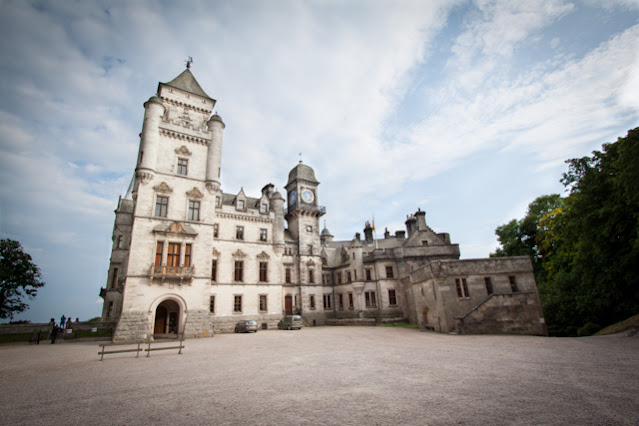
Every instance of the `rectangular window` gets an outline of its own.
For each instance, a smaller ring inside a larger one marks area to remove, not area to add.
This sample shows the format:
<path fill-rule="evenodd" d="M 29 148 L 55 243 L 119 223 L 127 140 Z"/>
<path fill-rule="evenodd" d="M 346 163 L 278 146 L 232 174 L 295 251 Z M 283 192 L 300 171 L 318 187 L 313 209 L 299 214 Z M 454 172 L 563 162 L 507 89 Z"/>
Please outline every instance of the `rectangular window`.
<path fill-rule="evenodd" d="M 268 282 L 268 276 L 267 271 L 268 273 L 267 266 L 267 262 L 260 262 L 259 265 L 259 281 L 262 282 Z"/>
<path fill-rule="evenodd" d="M 178 161 L 178 167 L 177 165 L 178 174 L 187 176 L 187 172 L 188 160 L 186 159 L 179 158 Z"/>
<path fill-rule="evenodd" d="M 111 288 L 115 289 L 116 287 L 117 289 L 118 268 L 114 268 L 113 270 Z"/>
<path fill-rule="evenodd" d="M 397 305 L 396 293 L 394 289 L 390 289 L 388 290 L 389 298 L 389 305 L 393 306 Z"/>
<path fill-rule="evenodd" d="M 266 242 L 267 240 L 267 229 L 260 229 L 260 241 Z"/>
<path fill-rule="evenodd" d="M 217 259 L 212 259 L 211 278 L 212 281 L 217 281 Z"/>
<path fill-rule="evenodd" d="M 259 298 L 259 310 L 264 312 L 267 311 L 267 295 L 260 295 Z"/>
<path fill-rule="evenodd" d="M 310 295 L 310 309 L 314 309 L 316 308 L 315 303 L 315 297 L 314 295 Z"/>
<path fill-rule="evenodd" d="M 314 272 L 312 268 L 309 268 L 308 273 L 309 283 L 312 284 L 315 282 L 314 277 Z"/>
<path fill-rule="evenodd" d="M 215 223 L 217 224 L 213 224 L 213 236 L 214 238 L 218 238 L 219 236 L 219 224 Z"/>
<path fill-rule="evenodd" d="M 469 295 L 466 278 L 456 278 L 455 281 L 458 298 L 466 298 L 470 297 Z"/>
<path fill-rule="evenodd" d="M 369 291 L 371 292 L 365 292 L 365 304 L 367 308 L 371 308 L 376 307 L 376 295 L 374 291 Z"/>
<path fill-rule="evenodd" d="M 484 277 L 485 287 L 486 287 L 487 295 L 489 295 L 493 293 L 493 291 L 492 282 L 490 277 Z"/>
<path fill-rule="evenodd" d="M 185 244 L 185 248 L 184 265 L 185 267 L 189 267 L 192 265 L 191 264 L 192 244 Z"/>
<path fill-rule="evenodd" d="M 200 202 L 198 201 L 194 201 L 190 200 L 189 203 L 188 220 L 197 221 L 201 220 L 200 219 L 200 214 L 199 216 L 200 208 Z"/>
<path fill-rule="evenodd" d="M 245 203 L 244 200 L 238 200 L 237 203 L 237 209 L 240 210 L 244 210 Z"/>
<path fill-rule="evenodd" d="M 220 207 L 221 205 L 221 198 L 220 196 L 216 196 L 215 199 L 215 205 L 216 207 Z"/>
<path fill-rule="evenodd" d="M 242 226 L 237 226 L 236 229 L 236 239 L 239 240 L 243 240 L 244 238 L 244 227 Z"/>
<path fill-rule="evenodd" d="M 331 294 L 324 294 L 323 297 L 323 306 L 325 310 L 327 309 L 331 309 Z"/>
<path fill-rule="evenodd" d="M 343 296 L 343 294 L 339 293 L 341 294 L 338 294 L 339 305 L 339 309 L 342 310 L 344 309 Z"/>
<path fill-rule="evenodd" d="M 347 281 L 349 284 L 352 280 L 351 271 L 348 271 L 346 272 L 347 276 Z"/>
<path fill-rule="evenodd" d="M 115 246 L 119 249 L 123 248 L 123 236 L 121 235 L 119 235 L 117 239 L 117 246 Z"/>
<path fill-rule="evenodd" d="M 176 267 L 180 266 L 179 261 L 180 263 L 180 258 L 181 244 L 177 243 L 169 243 L 169 246 L 167 258 L 167 266 Z"/>
<path fill-rule="evenodd" d="M 267 204 L 265 203 L 261 203 L 260 206 L 260 213 L 264 214 L 267 213 Z"/>
<path fill-rule="evenodd" d="M 393 267 L 391 266 L 386 266 L 386 278 L 393 278 Z"/>
<path fill-rule="evenodd" d="M 114 302 L 110 300 L 107 315 L 107 317 L 111 317 L 111 316 L 113 312 L 113 308 Z"/>
<path fill-rule="evenodd" d="M 164 196 L 157 196 L 156 202 L 156 206 L 155 215 L 159 217 L 167 217 L 168 205 L 169 198 Z"/>
<path fill-rule="evenodd" d="M 242 312 L 242 295 L 235 295 L 234 298 L 234 312 Z"/>
<path fill-rule="evenodd" d="M 337 285 L 341 285 L 342 283 L 342 276 L 341 271 L 339 271 L 336 273 Z"/>
<path fill-rule="evenodd" d="M 365 271 L 366 279 L 367 281 L 371 281 L 372 280 L 371 275 L 371 269 L 366 269 Z"/>
<path fill-rule="evenodd" d="M 210 303 L 209 307 L 210 313 L 215 313 L 215 296 L 210 296 Z"/>
<path fill-rule="evenodd" d="M 243 261 L 235 261 L 234 276 L 234 281 L 239 282 L 243 282 Z"/>
<path fill-rule="evenodd" d="M 156 247 L 155 266 L 160 266 L 162 265 L 163 253 L 164 242 L 162 241 L 158 241 L 156 245 Z"/>
<path fill-rule="evenodd" d="M 357 270 L 353 270 L 354 279 L 357 280 Z"/>
<path fill-rule="evenodd" d="M 518 287 L 516 281 L 515 276 L 509 276 L 509 281 L 512 293 L 517 292 L 518 292 Z"/>
<path fill-rule="evenodd" d="M 287 283 L 291 283 L 291 268 L 288 268 L 288 266 L 285 270 L 285 282 Z"/>
<path fill-rule="evenodd" d="M 353 309 L 354 307 L 353 293 L 351 292 L 348 293 L 349 309 Z"/>

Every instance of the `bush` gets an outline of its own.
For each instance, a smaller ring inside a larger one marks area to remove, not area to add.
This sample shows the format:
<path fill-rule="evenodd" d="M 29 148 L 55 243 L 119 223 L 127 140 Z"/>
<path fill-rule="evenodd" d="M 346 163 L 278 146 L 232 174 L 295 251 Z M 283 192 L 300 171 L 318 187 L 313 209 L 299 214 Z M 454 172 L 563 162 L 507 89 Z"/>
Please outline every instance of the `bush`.
<path fill-rule="evenodd" d="M 590 336 L 597 332 L 602 328 L 598 325 L 591 322 L 588 322 L 582 327 L 577 330 L 577 335 L 581 337 L 586 336 Z"/>

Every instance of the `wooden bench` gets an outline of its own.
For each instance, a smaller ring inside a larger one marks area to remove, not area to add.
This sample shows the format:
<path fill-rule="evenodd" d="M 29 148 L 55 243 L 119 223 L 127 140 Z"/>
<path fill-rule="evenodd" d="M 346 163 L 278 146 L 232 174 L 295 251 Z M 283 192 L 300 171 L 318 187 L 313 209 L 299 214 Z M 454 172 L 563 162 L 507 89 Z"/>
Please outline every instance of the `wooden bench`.
<path fill-rule="evenodd" d="M 126 348 L 122 349 L 106 350 L 107 347 L 128 346 L 132 344 L 116 344 L 110 343 L 100 344 L 101 349 L 97 354 L 101 356 L 100 361 L 102 361 L 105 354 L 136 352 L 136 358 L 139 358 L 139 353 L 143 351 L 147 353 L 147 357 L 150 357 L 151 351 L 178 349 L 178 354 L 182 355 L 182 349 L 185 347 L 183 343 L 184 339 L 182 335 L 179 339 L 179 345 L 168 346 L 152 347 L 152 345 L 158 345 L 170 343 L 174 341 L 150 341 L 134 343 L 138 347 L 134 348 Z M 142 348 L 142 345 L 147 345 L 147 348 Z"/>

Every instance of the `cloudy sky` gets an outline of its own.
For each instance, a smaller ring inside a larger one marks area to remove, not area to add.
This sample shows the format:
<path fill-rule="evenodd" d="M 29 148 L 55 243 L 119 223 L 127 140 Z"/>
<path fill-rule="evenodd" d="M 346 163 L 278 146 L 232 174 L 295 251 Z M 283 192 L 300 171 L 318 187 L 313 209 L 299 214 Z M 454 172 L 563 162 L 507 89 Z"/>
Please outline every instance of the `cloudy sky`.
<path fill-rule="evenodd" d="M 43 321 L 63 315 L 87 319 L 101 314 L 99 290 L 106 282 L 115 207 L 119 196 L 125 193 L 135 165 L 145 101 L 156 92 L 158 81 L 168 82 L 184 70 L 187 57 L 195 59 L 191 69 L 205 91 L 218 101 L 216 109 L 226 122 L 222 168 L 222 190 L 233 194 L 242 188 L 254 197 L 269 181 L 281 190 L 291 169 L 299 160 L 299 152 L 321 182 L 318 200 L 327 207 L 326 225 L 338 239 L 351 239 L 374 214 L 377 232 L 403 230 L 406 214 L 425 209 L 428 223 L 437 232 L 448 232 L 461 247 L 462 258 L 485 257 L 496 248 L 495 227 L 524 215 L 528 204 L 539 195 L 563 192 L 559 181 L 567 159 L 584 156 L 639 125 L 639 0 L 378 1 L 48 1 L 0 0 L 0 237 L 19 240 L 41 268 L 46 285 L 21 319 Z"/>

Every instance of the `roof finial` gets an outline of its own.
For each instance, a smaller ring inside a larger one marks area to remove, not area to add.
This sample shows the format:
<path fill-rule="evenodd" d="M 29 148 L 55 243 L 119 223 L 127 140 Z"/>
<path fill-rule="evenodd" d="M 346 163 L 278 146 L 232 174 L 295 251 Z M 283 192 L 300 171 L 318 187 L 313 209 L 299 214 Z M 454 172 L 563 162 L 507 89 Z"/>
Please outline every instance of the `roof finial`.
<path fill-rule="evenodd" d="M 191 64 L 194 62 L 192 57 L 190 56 L 189 56 L 187 61 L 186 62 L 186 68 L 189 69 L 190 69 Z"/>
<path fill-rule="evenodd" d="M 299 162 L 301 165 L 302 161 L 302 154 L 300 151 L 299 155 L 300 159 Z"/>

